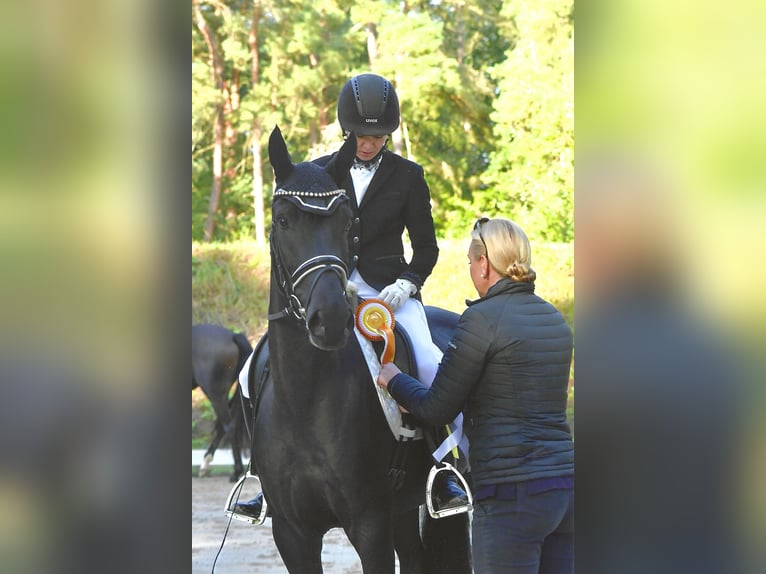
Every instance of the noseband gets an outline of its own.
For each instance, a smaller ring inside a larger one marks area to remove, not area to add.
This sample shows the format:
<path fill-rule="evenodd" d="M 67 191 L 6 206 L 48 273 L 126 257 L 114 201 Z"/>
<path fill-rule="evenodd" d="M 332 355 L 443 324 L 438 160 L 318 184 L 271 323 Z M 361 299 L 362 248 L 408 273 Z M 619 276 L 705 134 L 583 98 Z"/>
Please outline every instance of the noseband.
<path fill-rule="evenodd" d="M 342 259 L 334 255 L 320 255 L 312 257 L 301 263 L 292 273 L 288 272 L 282 257 L 272 223 L 270 239 L 272 258 L 275 264 L 279 281 L 278 284 L 279 290 L 286 302 L 285 307 L 278 312 L 267 315 L 269 320 L 277 320 L 287 316 L 307 323 L 306 309 L 310 302 L 316 285 L 322 274 L 328 271 L 334 272 L 339 278 L 344 289 L 348 282 L 348 267 Z M 274 193 L 274 197 L 285 197 L 303 211 L 318 213 L 322 215 L 330 215 L 341 202 L 337 199 L 347 199 L 343 189 L 320 193 L 291 191 L 280 189 Z M 295 291 L 299 284 L 313 274 L 313 279 L 309 288 L 305 305 L 301 301 Z M 302 197 L 311 198 L 332 198 L 326 207 L 304 202 Z"/>

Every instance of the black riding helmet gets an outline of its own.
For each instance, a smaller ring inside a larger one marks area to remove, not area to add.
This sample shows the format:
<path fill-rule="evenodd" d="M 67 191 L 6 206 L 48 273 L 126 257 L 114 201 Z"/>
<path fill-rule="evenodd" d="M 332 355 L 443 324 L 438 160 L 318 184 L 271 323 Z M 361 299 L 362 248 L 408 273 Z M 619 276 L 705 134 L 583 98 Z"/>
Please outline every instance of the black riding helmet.
<path fill-rule="evenodd" d="M 349 132 L 353 131 L 360 135 L 389 135 L 399 127 L 399 104 L 397 95 L 391 83 L 383 77 L 373 74 L 361 74 L 352 78 L 343 86 L 338 99 L 337 113 L 339 122 L 345 136 Z"/>

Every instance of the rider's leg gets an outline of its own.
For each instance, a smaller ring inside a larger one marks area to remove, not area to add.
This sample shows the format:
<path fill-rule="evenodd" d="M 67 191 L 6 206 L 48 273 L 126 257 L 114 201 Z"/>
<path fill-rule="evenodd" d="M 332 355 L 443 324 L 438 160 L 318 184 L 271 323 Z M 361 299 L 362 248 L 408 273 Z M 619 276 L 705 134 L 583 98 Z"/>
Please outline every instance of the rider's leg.
<path fill-rule="evenodd" d="M 262 515 L 264 503 L 263 492 L 259 492 L 255 497 L 246 502 L 236 503 L 234 509 L 236 513 L 244 515 L 262 522 L 265 517 L 271 515 L 267 507 L 265 515 Z M 238 376 L 238 380 L 243 396 L 252 403 L 250 396 L 249 376 L 251 363 L 255 354 L 255 350 L 248 358 L 244 364 Z M 251 453 L 249 471 L 250 475 L 257 475 L 251 448 Z M 251 443 L 252 441 L 252 431 L 251 433 Z M 252 420 L 250 427 L 252 429 Z"/>
<path fill-rule="evenodd" d="M 433 343 L 424 308 L 421 302 L 416 299 L 408 299 L 394 314 L 396 322 L 404 328 L 412 345 L 412 349 L 418 369 L 417 378 L 424 384 L 429 387 L 433 381 L 443 354 L 439 348 Z M 439 480 L 434 486 L 434 496 L 437 502 L 442 501 L 450 507 L 467 504 L 468 497 L 453 475 L 450 479 L 446 473 L 440 473 Z M 355 283 L 357 293 L 360 298 L 367 299 L 378 297 L 379 292 L 365 282 L 356 269 L 349 279 Z M 454 439 L 466 453 L 468 447 L 467 440 L 462 435 L 462 416 L 451 423 L 455 433 Z M 431 453 L 436 450 L 431 448 Z"/>
<path fill-rule="evenodd" d="M 456 475 L 452 472 L 442 471 L 436 475 L 432 489 L 432 501 L 436 512 L 453 508 L 467 506 L 469 501 L 468 497 Z M 430 427 L 423 430 L 426 446 L 429 452 L 434 452 L 440 444 L 442 444 L 449 434 L 449 427 Z M 448 451 L 443 458 L 435 462 L 439 463 L 443 461 L 447 462 L 460 471 L 466 472 L 468 466 L 464 456 L 457 447 Z"/>
<path fill-rule="evenodd" d="M 263 508 L 263 493 L 259 492 L 254 498 L 246 502 L 235 504 L 235 510 L 238 514 L 242 514 L 259 521 L 266 517 L 270 516 L 270 512 L 268 510 L 268 506 L 265 516 L 261 516 Z"/>
<path fill-rule="evenodd" d="M 418 378 L 425 386 L 431 386 L 443 354 L 432 341 L 424 308 L 418 300 L 408 300 L 395 314 L 396 320 L 404 327 L 410 339 L 418 368 Z M 441 471 L 437 476 L 432 489 L 434 505 L 438 511 L 468 505 L 468 496 L 454 474 Z M 462 437 L 462 417 L 451 424 L 455 433 L 449 442 L 445 439 L 454 431 L 445 427 L 426 434 L 433 440 L 438 439 L 430 445 L 430 452 L 436 453 L 440 444 L 443 453 L 433 457 L 436 463 L 451 456 L 452 452 L 458 452 L 458 444 L 467 450 L 467 440 Z"/>

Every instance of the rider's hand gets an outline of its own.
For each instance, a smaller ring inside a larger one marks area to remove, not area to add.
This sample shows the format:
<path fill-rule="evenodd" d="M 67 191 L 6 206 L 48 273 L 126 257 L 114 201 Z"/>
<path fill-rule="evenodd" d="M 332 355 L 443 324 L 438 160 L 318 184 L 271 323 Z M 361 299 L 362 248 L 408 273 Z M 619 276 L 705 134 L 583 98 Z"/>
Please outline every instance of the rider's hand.
<path fill-rule="evenodd" d="M 392 311 L 396 311 L 406 302 L 409 297 L 417 292 L 417 286 L 411 281 L 401 278 L 384 288 L 379 294 L 379 298 L 389 305 Z"/>

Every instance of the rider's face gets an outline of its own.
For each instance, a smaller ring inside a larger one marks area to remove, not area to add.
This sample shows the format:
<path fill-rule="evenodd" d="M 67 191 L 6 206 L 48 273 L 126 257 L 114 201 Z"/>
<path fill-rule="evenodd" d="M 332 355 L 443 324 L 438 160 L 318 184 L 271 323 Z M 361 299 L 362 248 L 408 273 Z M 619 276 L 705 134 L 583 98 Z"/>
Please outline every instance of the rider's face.
<path fill-rule="evenodd" d="M 380 136 L 366 135 L 359 135 L 357 138 L 357 157 L 362 161 L 368 161 L 377 155 L 385 144 L 388 136 L 384 135 Z"/>

